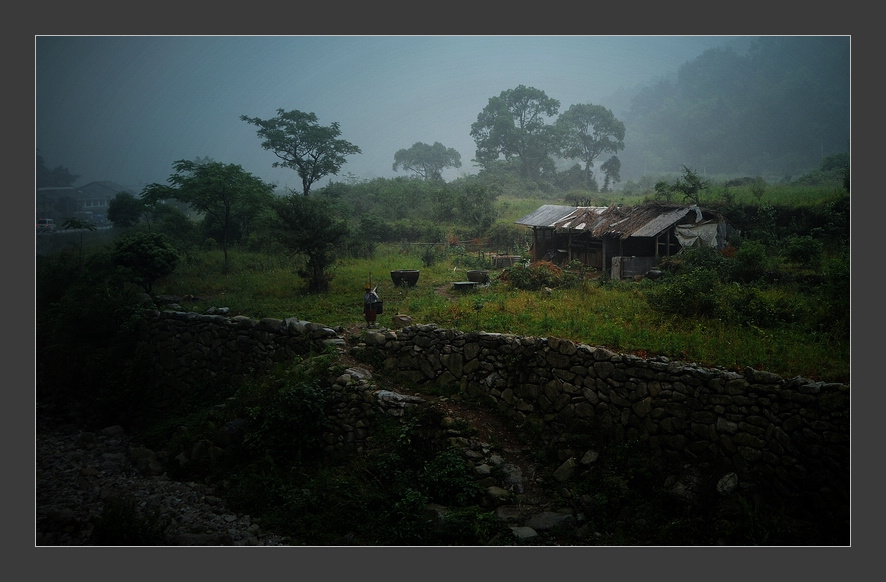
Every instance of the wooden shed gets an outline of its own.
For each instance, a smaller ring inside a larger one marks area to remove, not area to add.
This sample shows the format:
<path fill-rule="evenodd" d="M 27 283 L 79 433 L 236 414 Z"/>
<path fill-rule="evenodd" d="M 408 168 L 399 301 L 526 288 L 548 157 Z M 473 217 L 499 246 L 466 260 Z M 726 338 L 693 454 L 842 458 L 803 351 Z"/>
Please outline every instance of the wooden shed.
<path fill-rule="evenodd" d="M 695 206 L 652 202 L 634 206 L 614 205 L 607 207 L 584 207 L 545 205 L 515 222 L 531 228 L 533 233 L 532 260 L 547 260 L 564 264 L 576 260 L 605 272 L 612 272 L 613 278 L 623 278 L 645 273 L 664 258 L 681 252 L 683 248 L 704 245 L 723 250 L 733 229 L 721 214 Z"/>

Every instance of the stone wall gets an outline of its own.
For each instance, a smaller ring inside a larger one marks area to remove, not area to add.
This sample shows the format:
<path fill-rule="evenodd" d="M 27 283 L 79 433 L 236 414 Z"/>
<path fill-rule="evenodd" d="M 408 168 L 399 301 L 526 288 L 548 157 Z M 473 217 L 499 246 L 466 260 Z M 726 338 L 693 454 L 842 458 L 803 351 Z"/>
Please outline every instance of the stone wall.
<path fill-rule="evenodd" d="M 150 310 L 145 312 L 146 325 L 137 348 L 136 361 L 142 362 L 143 372 L 152 381 L 144 383 L 152 393 L 142 395 L 154 411 L 166 410 L 194 391 L 240 385 L 247 376 L 269 371 L 278 363 L 313 353 L 323 353 L 331 347 L 342 350 L 346 343 L 333 329 L 321 324 L 291 318 L 283 319 L 266 318 L 259 320 L 241 316 L 228 317 L 222 314 L 199 314 L 191 312 Z M 350 368 L 336 378 L 330 378 L 326 387 L 330 395 L 327 429 L 323 436 L 327 452 L 339 450 L 362 450 L 370 434 L 371 425 L 378 414 L 401 418 L 409 410 L 426 404 L 423 399 L 376 389 L 367 370 Z"/>
<path fill-rule="evenodd" d="M 239 385 L 247 375 L 268 371 L 278 362 L 291 360 L 298 355 L 321 353 L 330 346 L 344 345 L 344 340 L 332 329 L 323 325 L 290 318 L 284 320 L 268 318 L 259 320 L 241 316 L 230 317 L 220 314 L 203 314 L 175 311 L 145 311 L 146 327 L 136 350 L 136 359 L 147 367 L 144 372 L 152 377 L 151 388 L 156 392 L 148 399 L 161 408 L 191 391 L 219 384 Z"/>
<path fill-rule="evenodd" d="M 486 403 L 550 444 L 582 433 L 598 440 L 644 440 L 667 462 L 701 464 L 722 475 L 735 473 L 744 481 L 775 487 L 782 494 L 791 495 L 801 491 L 848 497 L 850 468 L 849 385 L 815 382 L 799 377 L 788 379 L 748 368 L 743 374 L 660 358 L 646 359 L 555 338 L 534 338 L 482 332 L 464 333 L 423 324 L 395 331 L 380 331 L 366 335 L 366 350 L 373 351 L 388 371 L 416 384 L 435 383 Z"/>
<path fill-rule="evenodd" d="M 850 467 L 849 385 L 817 382 L 799 377 L 788 379 L 748 368 L 742 374 L 659 358 L 647 359 L 551 337 L 542 338 L 480 332 L 466 333 L 421 324 L 398 330 L 368 331 L 354 353 L 383 364 L 386 371 L 416 385 L 432 383 L 487 405 L 552 447 L 568 438 L 585 435 L 596 442 L 643 440 L 667 463 L 702 465 L 721 475 L 736 473 L 743 481 L 770 486 L 789 496 L 801 491 L 837 495 L 848 500 Z M 239 382 L 250 373 L 270 370 L 275 363 L 334 346 L 341 349 L 347 344 L 331 327 L 293 319 L 257 319 L 168 311 L 148 312 L 148 324 L 137 354 L 153 374 L 156 393 L 152 399 L 161 406 L 214 382 Z M 421 399 L 376 389 L 359 370 L 351 370 L 330 382 L 334 403 L 326 440 L 329 448 L 362 449 L 375 414 L 401 415 L 406 407 L 421 404 Z"/>

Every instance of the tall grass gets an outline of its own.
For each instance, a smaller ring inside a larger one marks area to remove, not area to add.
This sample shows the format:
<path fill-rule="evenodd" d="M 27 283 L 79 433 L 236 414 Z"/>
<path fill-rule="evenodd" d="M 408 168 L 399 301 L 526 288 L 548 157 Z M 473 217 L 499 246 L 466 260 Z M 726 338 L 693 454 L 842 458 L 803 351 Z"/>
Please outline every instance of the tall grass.
<path fill-rule="evenodd" d="M 727 187 L 721 184 L 714 184 L 700 196 L 702 205 L 716 206 L 717 202 L 722 202 L 727 195 L 735 204 L 757 206 L 763 204 L 784 206 L 794 208 L 801 208 L 814 206 L 829 198 L 845 195 L 845 191 L 840 186 L 801 186 L 790 184 L 767 184 L 760 190 L 756 190 L 751 186 L 741 186 Z"/>
<path fill-rule="evenodd" d="M 427 267 L 422 264 L 420 246 L 380 245 L 372 259 L 343 259 L 337 264 L 328 294 L 307 294 L 303 281 L 296 275 L 297 263 L 291 258 L 236 251 L 231 253 L 232 269 L 222 274 L 220 253 L 199 253 L 154 287 L 158 294 L 196 297 L 183 308 L 201 312 L 211 307 L 228 307 L 231 313 L 252 317 L 297 318 L 336 327 L 363 325 L 362 298 L 364 285 L 371 280 L 387 306 L 378 321 L 381 326 L 389 325 L 392 314 L 408 314 L 416 324 L 432 323 L 448 328 L 541 337 L 554 336 L 643 356 L 659 356 L 740 371 L 747 367 L 767 370 L 787 378 L 799 376 L 826 381 L 849 381 L 849 342 L 792 325 L 768 327 L 732 324 L 713 318 L 690 318 L 654 311 L 647 302 L 643 286 L 632 282 L 585 282 L 577 287 L 535 291 L 518 290 L 498 279 L 501 270 L 490 270 L 492 284 L 466 292 L 454 290 L 453 282 L 466 280 L 464 255 L 457 261 L 450 255 Z M 420 277 L 416 287 L 396 287 L 390 277 L 391 269 L 420 269 Z"/>

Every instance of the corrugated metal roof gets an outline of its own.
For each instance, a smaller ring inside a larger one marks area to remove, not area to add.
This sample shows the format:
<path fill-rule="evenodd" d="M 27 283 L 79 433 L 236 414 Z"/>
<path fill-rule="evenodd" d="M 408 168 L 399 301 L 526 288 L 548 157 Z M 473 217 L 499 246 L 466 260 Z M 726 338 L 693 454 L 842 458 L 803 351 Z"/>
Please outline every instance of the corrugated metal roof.
<path fill-rule="evenodd" d="M 557 229 L 590 231 L 598 225 L 601 215 L 608 207 L 577 207 L 575 211 L 557 221 L 554 226 Z"/>
<path fill-rule="evenodd" d="M 543 205 L 535 211 L 517 220 L 516 224 L 533 227 L 553 227 L 556 222 L 574 212 L 577 208 L 573 206 L 551 205 Z"/>
<path fill-rule="evenodd" d="M 659 234 L 676 223 L 693 210 L 691 207 L 679 208 L 653 218 L 632 232 L 629 236 L 640 237 L 653 237 Z"/>
<path fill-rule="evenodd" d="M 632 237 L 654 237 L 679 221 L 695 208 L 681 205 L 653 202 L 634 206 L 620 206 L 612 205 L 603 212 L 592 234 L 596 238 L 610 236 L 625 239 Z"/>
<path fill-rule="evenodd" d="M 579 207 L 544 205 L 534 212 L 520 219 L 517 224 L 538 227 L 549 227 L 557 230 L 590 232 L 592 237 L 599 239 L 608 236 L 624 239 L 632 237 L 654 237 L 676 224 L 691 213 L 695 213 L 695 223 L 703 219 L 714 219 L 722 223 L 723 217 L 714 212 L 700 209 L 694 205 L 688 206 L 653 202 L 635 206 Z"/>

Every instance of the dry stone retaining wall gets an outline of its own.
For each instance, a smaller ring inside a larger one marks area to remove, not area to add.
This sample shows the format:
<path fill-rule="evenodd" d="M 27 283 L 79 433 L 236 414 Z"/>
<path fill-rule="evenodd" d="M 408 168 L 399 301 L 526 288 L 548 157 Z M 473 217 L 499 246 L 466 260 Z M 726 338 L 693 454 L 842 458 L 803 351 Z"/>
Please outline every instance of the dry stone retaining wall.
<path fill-rule="evenodd" d="M 370 333 L 366 339 L 368 348 L 379 352 L 388 370 L 417 383 L 436 383 L 450 386 L 465 397 L 481 399 L 529 430 L 536 430 L 547 443 L 555 443 L 566 435 L 586 434 L 596 439 L 621 441 L 644 440 L 665 459 L 678 463 L 702 463 L 723 474 L 735 473 L 744 481 L 776 487 L 780 493 L 791 495 L 803 490 L 816 494 L 848 496 L 850 468 L 849 385 L 817 382 L 799 377 L 789 379 L 749 368 L 742 374 L 659 358 L 645 359 L 552 337 L 540 338 L 481 332 L 465 333 L 421 324 L 399 330 Z"/>
<path fill-rule="evenodd" d="M 481 332 L 467 333 L 420 324 L 398 330 L 367 331 L 362 349 L 370 357 L 383 360 L 386 369 L 415 384 L 433 383 L 457 390 L 462 397 L 480 400 L 553 446 L 568 436 L 587 435 L 597 441 L 646 441 L 663 459 L 676 463 L 704 464 L 721 474 L 735 473 L 744 481 L 772 486 L 788 496 L 803 490 L 848 498 L 850 468 L 849 385 L 817 382 L 799 377 L 789 379 L 748 368 L 742 374 L 663 358 L 647 359 L 551 337 L 543 338 Z M 237 382 L 250 373 L 269 369 L 277 362 L 346 343 L 331 327 L 295 319 L 255 319 L 168 311 L 149 313 L 147 330 L 138 352 L 153 366 L 158 402 L 164 403 L 212 380 Z M 415 398 L 379 391 L 353 370 L 331 384 L 335 404 L 329 421 L 337 428 L 326 435 L 328 447 L 362 448 L 375 413 L 400 414 L 406 406 L 418 405 Z"/>
<path fill-rule="evenodd" d="M 152 375 L 155 393 L 148 399 L 161 408 L 193 390 L 217 383 L 239 385 L 248 374 L 270 370 L 276 363 L 314 352 L 321 353 L 330 345 L 344 345 L 344 340 L 332 329 L 323 325 L 290 318 L 284 320 L 269 318 L 258 320 L 242 316 L 229 317 L 221 314 L 203 314 L 175 311 L 147 311 L 144 334 L 136 349 L 139 362 L 147 362 L 145 373 Z"/>
<path fill-rule="evenodd" d="M 229 317 L 222 314 L 198 314 L 193 312 L 152 310 L 145 313 L 147 326 L 137 348 L 137 361 L 148 363 L 144 372 L 153 380 L 147 383 L 153 393 L 144 395 L 144 401 L 161 412 L 193 391 L 224 385 L 238 385 L 250 374 L 270 371 L 275 364 L 312 353 L 323 353 L 330 347 L 343 348 L 346 342 L 333 329 L 321 324 L 291 318 L 283 319 L 268 318 L 257 320 L 242 316 Z M 327 429 L 323 436 L 327 451 L 344 450 L 362 450 L 366 443 L 374 419 L 379 414 L 401 418 L 410 409 L 426 404 L 423 399 L 377 389 L 371 381 L 371 375 L 365 370 L 350 368 L 337 378 L 331 378 L 327 387 L 330 398 Z"/>

